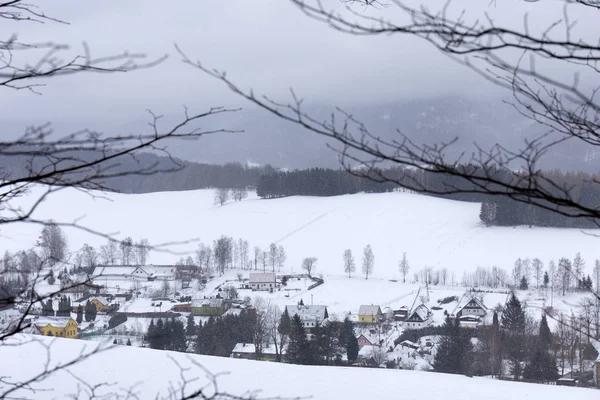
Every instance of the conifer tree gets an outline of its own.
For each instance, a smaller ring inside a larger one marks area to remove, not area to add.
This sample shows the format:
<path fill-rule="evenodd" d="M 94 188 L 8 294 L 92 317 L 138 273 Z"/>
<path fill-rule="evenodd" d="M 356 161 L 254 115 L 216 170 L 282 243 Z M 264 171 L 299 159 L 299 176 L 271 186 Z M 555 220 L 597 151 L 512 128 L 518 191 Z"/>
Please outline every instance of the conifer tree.
<path fill-rule="evenodd" d="M 194 319 L 194 316 L 190 313 L 187 318 L 186 333 L 188 336 L 192 336 L 196 334 L 196 327 Z"/>
<path fill-rule="evenodd" d="M 444 326 L 444 333 L 441 337 L 438 346 L 433 366 L 435 371 L 456 374 L 463 374 L 470 375 L 471 359 L 473 348 L 470 337 L 465 330 L 460 327 L 458 318 L 453 318 L 447 316 Z"/>
<path fill-rule="evenodd" d="M 309 345 L 304 328 L 299 316 L 295 314 L 291 321 L 291 327 L 288 346 L 286 355 L 286 359 L 289 363 L 296 364 L 305 364 L 308 357 L 309 349 Z"/>
<path fill-rule="evenodd" d="M 506 331 L 506 344 L 508 357 L 511 363 L 511 371 L 515 380 L 519 379 L 521 375 L 521 362 L 525 360 L 525 314 L 520 302 L 513 293 L 504 308 L 501 320 L 502 324 Z"/>
<path fill-rule="evenodd" d="M 359 351 L 359 347 L 357 339 L 354 335 L 350 335 L 348 338 L 346 345 L 346 349 L 347 357 L 349 362 L 353 362 L 356 361 L 358 354 Z"/>
<path fill-rule="evenodd" d="M 520 290 L 528 290 L 528 282 L 525 276 L 524 275 L 521 279 L 519 287 Z"/>
<path fill-rule="evenodd" d="M 83 307 L 80 305 L 77 309 L 77 313 L 76 322 L 79 324 L 81 324 L 83 320 Z"/>
<path fill-rule="evenodd" d="M 128 337 L 126 344 L 127 346 L 131 346 L 132 345 L 130 340 Z"/>

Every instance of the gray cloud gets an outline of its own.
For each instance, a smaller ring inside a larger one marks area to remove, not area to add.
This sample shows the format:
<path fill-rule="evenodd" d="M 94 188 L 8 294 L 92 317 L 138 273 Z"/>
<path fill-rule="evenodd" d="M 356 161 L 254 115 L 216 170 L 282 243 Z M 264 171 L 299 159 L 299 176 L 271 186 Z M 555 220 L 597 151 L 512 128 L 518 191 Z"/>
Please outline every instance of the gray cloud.
<path fill-rule="evenodd" d="M 201 60 L 206 65 L 227 71 L 229 76 L 244 87 L 278 97 L 286 96 L 289 86 L 316 104 L 335 104 L 368 105 L 452 93 L 476 95 L 497 94 L 495 87 L 445 56 L 425 42 L 414 38 L 397 36 L 359 37 L 343 34 L 307 17 L 287 0 L 230 0 L 165 2 L 156 0 L 100 1 L 63 0 L 59 1 L 41 1 L 39 5 L 48 14 L 68 21 L 70 25 L 52 24 L 4 24 L 0 26 L 0 38 L 16 32 L 24 42 L 51 41 L 73 44 L 74 55 L 84 39 L 96 55 L 114 54 L 125 50 L 146 53 L 153 58 L 170 52 L 171 57 L 158 67 L 126 74 L 88 74 L 50 80 L 39 97 L 26 92 L 4 91 L 0 101 L 3 117 L 3 135 L 16 133 L 26 125 L 52 121 L 58 130 L 66 132 L 83 128 L 105 131 L 143 129 L 147 121 L 145 109 L 151 109 L 173 118 L 180 115 L 183 104 L 193 109 L 214 105 L 237 106 L 246 104 L 231 94 L 218 82 L 183 64 L 172 47 L 175 42 L 192 58 Z M 514 5 L 533 10 L 535 6 L 520 0 L 506 0 L 491 6 L 486 2 L 468 9 L 473 14 L 489 11 L 501 20 L 521 27 L 522 21 Z M 543 27 L 561 13 L 556 7 L 556 13 L 543 14 L 532 26 Z M 381 11 L 393 17 L 397 11 L 391 7 Z M 431 7 L 443 4 L 436 0 Z M 333 0 L 326 4 L 340 5 Z"/>

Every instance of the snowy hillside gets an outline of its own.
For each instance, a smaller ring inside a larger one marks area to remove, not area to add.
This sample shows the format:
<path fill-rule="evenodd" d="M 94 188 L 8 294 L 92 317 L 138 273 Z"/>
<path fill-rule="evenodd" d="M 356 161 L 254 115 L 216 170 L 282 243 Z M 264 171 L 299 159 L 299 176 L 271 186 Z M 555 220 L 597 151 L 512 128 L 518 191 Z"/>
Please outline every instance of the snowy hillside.
<path fill-rule="evenodd" d="M 510 270 L 518 257 L 539 257 L 547 267 L 548 261 L 564 256 L 571 258 L 579 251 L 587 262 L 588 268 L 599 255 L 598 248 L 599 239 L 575 229 L 508 227 L 484 227 L 479 224 L 479 204 L 459 202 L 405 193 L 361 194 L 332 197 L 293 197 L 263 201 L 253 195 L 240 202 L 229 202 L 222 206 L 213 206 L 213 191 L 206 190 L 128 195 L 120 194 L 99 194 L 95 197 L 68 188 L 54 194 L 41 204 L 34 217 L 81 224 L 108 234 L 117 233 L 118 239 L 130 236 L 135 240 L 147 237 L 152 244 L 189 241 L 196 238 L 208 244 L 223 234 L 248 240 L 251 247 L 258 246 L 264 249 L 273 242 L 284 245 L 287 255 L 286 270 L 300 272 L 301 258 L 313 256 L 318 258 L 316 274 L 343 275 L 342 252 L 348 248 L 353 250 L 359 277 L 363 248 L 370 243 L 375 255 L 374 279 L 399 279 L 398 263 L 403 251 L 407 253 L 411 268 L 410 275 L 424 267 L 449 268 L 459 281 L 464 271 L 472 271 L 478 266 L 498 266 Z M 2 228 L 2 250 L 20 250 L 34 245 L 41 229 L 37 224 L 14 224 Z M 76 252 L 85 242 L 98 247 L 105 239 L 67 227 L 69 249 Z M 152 251 L 149 262 L 159 264 L 174 263 L 181 255 Z M 198 242 L 168 246 L 171 251 L 193 253 Z M 20 199 L 25 204 L 33 201 L 33 197 Z"/>
<path fill-rule="evenodd" d="M 599 394 L 594 390 L 512 382 L 415 371 L 335 367 L 304 366 L 193 355 L 123 346 L 119 347 L 97 354 L 65 371 L 56 372 L 44 381 L 32 383 L 31 390 L 25 389 L 11 394 L 11 398 L 58 399 L 77 392 L 78 387 L 82 391 L 77 398 L 87 399 L 89 388 L 79 383 L 78 379 L 91 385 L 107 382 L 111 386 L 97 388 L 96 396 L 113 400 L 117 397 L 101 397 L 107 393 L 117 393 L 124 398 L 127 390 L 131 390 L 132 399 L 167 398 L 170 389 L 177 393 L 182 379 L 195 379 L 188 387 L 190 391 L 208 383 L 206 375 L 199 365 L 214 373 L 225 373 L 218 377 L 219 389 L 235 395 L 247 395 L 253 392 L 257 399 L 279 396 L 283 399 L 292 398 L 319 399 L 400 399 L 491 400 L 519 399 L 550 400 L 573 398 L 580 400 L 596 400 Z M 97 344 L 75 340 L 21 336 L 20 340 L 31 341 L 23 346 L 0 346 L 0 359 L 16 361 L 0 363 L 0 375 L 23 381 L 41 371 L 48 355 L 50 360 L 49 367 L 72 360 L 82 352 L 87 355 Z M 183 368 L 191 368 L 181 376 L 178 364 Z"/>

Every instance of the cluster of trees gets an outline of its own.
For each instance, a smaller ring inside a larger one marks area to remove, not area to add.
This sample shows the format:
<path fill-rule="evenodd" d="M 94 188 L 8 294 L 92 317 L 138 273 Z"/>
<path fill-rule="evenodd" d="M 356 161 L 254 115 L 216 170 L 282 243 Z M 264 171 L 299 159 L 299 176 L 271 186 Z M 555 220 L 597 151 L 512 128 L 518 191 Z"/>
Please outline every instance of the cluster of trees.
<path fill-rule="evenodd" d="M 195 328 L 188 323 L 188 333 L 197 335 L 194 344 L 194 349 L 196 353 L 200 354 L 229 357 L 236 343 L 253 343 L 254 335 L 254 328 L 256 325 L 256 314 L 251 311 L 249 312 L 243 311 L 238 315 L 228 315 L 221 317 L 210 317 L 206 323 L 200 324 Z"/>
<path fill-rule="evenodd" d="M 501 318 L 494 312 L 492 326 L 482 326 L 475 330 L 460 328 L 458 320 L 447 316 L 445 325 L 434 332 L 412 332 L 414 337 L 426 334 L 441 334 L 434 364 L 435 371 L 470 375 L 482 375 L 501 376 L 503 372 L 503 362 L 508 362 L 513 379 L 544 383 L 555 381 L 561 375 L 570 370 L 581 373 L 585 370 L 584 360 L 594 360 L 598 355 L 590 342 L 594 338 L 600 338 L 599 325 L 594 325 L 593 314 L 600 311 L 597 307 L 597 301 L 592 298 L 585 298 L 578 306 L 576 315 L 574 311 L 570 317 L 560 316 L 556 330 L 553 334 L 548 326 L 546 314 L 537 322 L 527 316 L 521 303 L 513 294 L 503 309 Z M 479 340 L 474 345 L 471 339 L 474 333 Z"/>
<path fill-rule="evenodd" d="M 284 246 L 271 243 L 267 249 L 263 250 L 255 245 L 251 254 L 249 242 L 240 238 L 236 240 L 228 236 L 223 235 L 218 239 L 214 240 L 212 246 L 200 243 L 196 253 L 195 259 L 188 257 L 185 261 L 179 260 L 189 266 L 195 263 L 201 271 L 209 275 L 215 271 L 221 275 L 228 269 L 256 270 L 261 269 L 265 272 L 269 270 L 273 272 L 279 271 L 284 267 L 287 258 Z"/>
<path fill-rule="evenodd" d="M 70 317 L 71 311 L 72 310 L 70 297 L 63 295 L 59 297 L 58 309 L 56 312 L 56 316 L 63 317 Z"/>
<path fill-rule="evenodd" d="M 396 186 L 391 184 L 381 184 L 374 181 L 359 178 L 346 171 L 320 168 L 292 171 L 280 171 L 261 176 L 258 182 L 257 189 L 257 195 L 262 198 L 277 198 L 297 195 L 318 196 L 333 196 L 347 194 L 352 194 L 362 192 L 377 193 L 393 191 Z"/>
<path fill-rule="evenodd" d="M 512 226 L 521 225 L 555 227 L 584 228 L 597 228 L 600 221 L 590 218 L 574 218 L 571 211 L 548 202 L 539 201 L 539 204 L 548 209 L 541 208 L 529 203 L 517 201 L 508 197 L 498 196 L 488 196 L 482 203 L 480 211 L 480 218 L 483 223 L 489 226 Z M 592 183 L 597 181 L 598 176 L 584 173 L 566 173 L 559 171 L 543 171 L 539 180 L 544 189 L 558 198 L 570 199 L 585 207 L 595 208 L 600 198 L 600 187 Z"/>
<path fill-rule="evenodd" d="M 163 320 L 159 318 L 155 325 L 153 318 L 152 319 L 145 337 L 145 340 L 152 349 L 169 350 L 183 352 L 187 351 L 187 344 L 184 325 L 182 322 L 175 318 Z"/>
<path fill-rule="evenodd" d="M 109 239 L 106 244 L 102 245 L 98 251 L 93 247 L 85 243 L 77 253 L 74 262 L 76 268 L 92 269 L 97 265 L 147 265 L 150 249 L 150 244 L 148 240 L 143 238 L 135 243 L 131 237 L 127 237 L 121 241 Z"/>
<path fill-rule="evenodd" d="M 375 257 L 372 249 L 370 245 L 366 245 L 363 250 L 362 263 L 362 272 L 367 280 L 371 274 L 372 275 L 374 269 Z M 344 272 L 347 273 L 349 278 L 351 278 L 353 273 L 356 271 L 356 267 L 353 255 L 351 249 L 346 249 L 343 254 L 343 258 Z M 406 271 L 408 271 L 408 263 L 404 257 L 404 262 L 406 262 Z M 310 274 L 310 270 L 308 273 Z"/>
<path fill-rule="evenodd" d="M 578 252 L 572 260 L 566 257 L 561 257 L 558 261 L 552 260 L 548 263 L 548 268 L 544 270 L 544 265 L 542 261 L 537 258 L 531 260 L 527 258 L 523 259 L 520 258 L 516 260 L 512 271 L 512 282 L 514 286 L 522 289 L 526 289 L 535 281 L 535 288 L 549 288 L 553 292 L 558 292 L 564 295 L 570 291 L 583 291 L 598 290 L 600 287 L 600 260 L 596 260 L 592 274 L 585 274 L 585 270 L 586 262 Z"/>
<path fill-rule="evenodd" d="M 249 343 L 254 344 L 257 359 L 261 359 L 265 348 L 274 346 L 277 361 L 299 364 L 326 365 L 341 364 L 341 354 L 347 354 L 349 362 L 355 361 L 358 354 L 358 343 L 354 333 L 353 323 L 346 318 L 343 322 L 333 320 L 323 325 L 316 324 L 308 333 L 298 316 L 290 317 L 286 310 L 282 313 L 278 307 L 258 297 L 251 308 L 243 311 L 238 315 L 227 315 L 219 317 L 211 317 L 203 324 L 196 324 L 192 315 L 188 316 L 185 329 L 180 321 L 175 319 L 152 321 L 145 337 L 151 348 L 184 351 L 191 347 L 198 354 L 228 357 L 237 343 Z M 185 345 L 190 342 L 192 346 Z"/>
<path fill-rule="evenodd" d="M 479 340 L 477 345 L 473 344 L 469 330 L 460 327 L 458 318 L 447 317 L 436 353 L 434 364 L 434 370 L 441 372 L 470 375 L 484 375 L 501 376 L 503 360 L 508 360 L 510 364 L 510 373 L 515 380 L 524 379 L 537 382 L 548 382 L 555 381 L 558 377 L 557 362 L 551 351 L 553 343 L 553 337 L 548 326 L 545 314 L 537 325 L 527 318 L 524 310 L 519 300 L 513 294 L 503 310 L 501 320 L 494 311 L 492 326 L 479 327 L 478 336 Z"/>
<path fill-rule="evenodd" d="M 285 357 L 286 362 L 294 364 L 313 365 L 341 365 L 341 353 L 347 354 L 348 362 L 354 362 L 358 354 L 358 343 L 354 333 L 353 323 L 346 318 L 343 322 L 337 321 L 331 321 L 324 325 L 317 324 L 311 330 L 308 336 L 299 316 L 295 314 L 291 319 L 286 310 L 282 315 L 279 325 L 279 331 L 282 335 L 287 336 L 288 345 Z"/>
<path fill-rule="evenodd" d="M 227 188 L 217 188 L 214 193 L 214 204 L 222 206 L 231 199 L 235 201 L 240 201 L 244 199 L 248 196 L 248 189 L 245 187 L 238 188 L 231 189 Z"/>

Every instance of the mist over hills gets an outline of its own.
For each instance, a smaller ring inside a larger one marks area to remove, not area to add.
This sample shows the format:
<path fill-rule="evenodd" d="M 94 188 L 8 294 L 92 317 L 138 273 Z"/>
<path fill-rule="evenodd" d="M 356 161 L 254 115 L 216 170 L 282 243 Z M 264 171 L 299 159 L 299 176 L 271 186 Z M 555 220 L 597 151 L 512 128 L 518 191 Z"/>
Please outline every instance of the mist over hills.
<path fill-rule="evenodd" d="M 549 129 L 519 114 L 512 106 L 497 99 L 471 99 L 459 96 L 443 96 L 439 97 L 375 104 L 366 104 L 344 108 L 369 128 L 370 132 L 382 138 L 400 138 L 398 130 L 417 143 L 432 144 L 458 139 L 446 152 L 447 159 L 468 162 L 476 148 L 475 143 L 485 149 L 500 144 L 511 150 L 522 149 L 526 141 L 546 133 Z M 174 155 L 186 160 L 214 163 L 234 162 L 268 164 L 281 168 L 298 169 L 313 167 L 339 168 L 338 154 L 327 147 L 328 143 L 336 148 L 335 142 L 280 119 L 263 110 L 249 108 L 243 110 L 222 122 L 228 129 L 244 130 L 243 133 L 222 134 L 207 136 L 196 142 L 171 142 L 168 146 Z M 574 140 L 570 140 L 549 151 L 538 167 L 545 169 L 594 172 L 598 171 L 595 160 L 599 155 L 589 151 L 588 146 Z M 332 106 L 305 106 L 306 112 L 318 120 L 326 120 L 330 115 Z M 518 169 L 522 165 L 514 164 L 512 168 Z"/>

